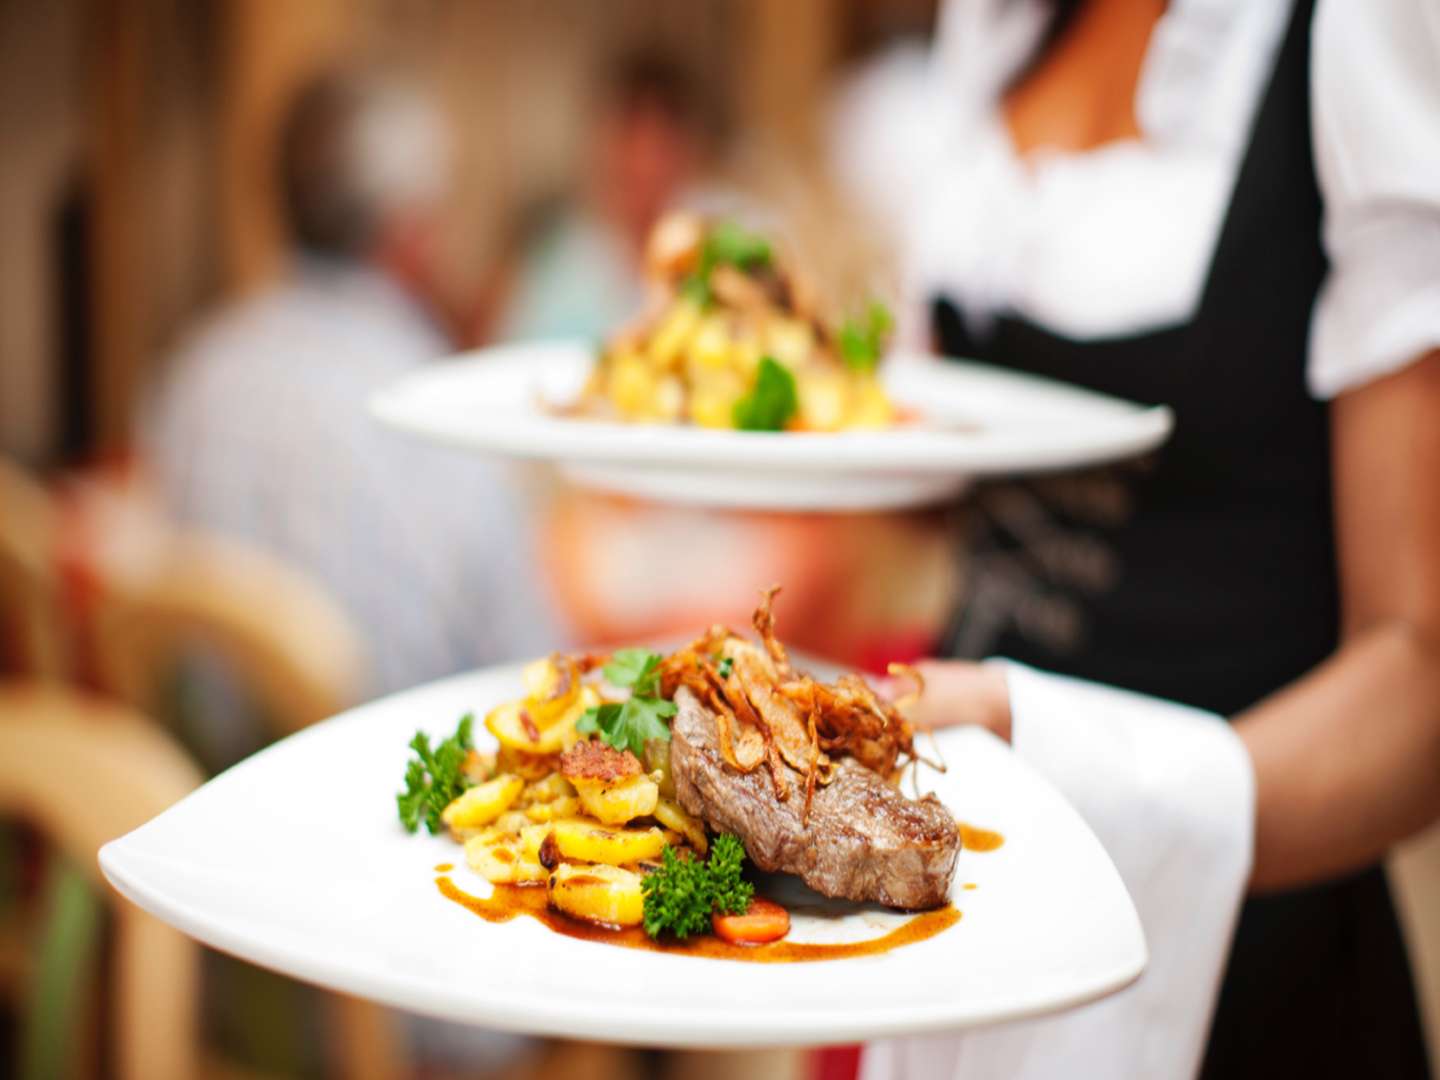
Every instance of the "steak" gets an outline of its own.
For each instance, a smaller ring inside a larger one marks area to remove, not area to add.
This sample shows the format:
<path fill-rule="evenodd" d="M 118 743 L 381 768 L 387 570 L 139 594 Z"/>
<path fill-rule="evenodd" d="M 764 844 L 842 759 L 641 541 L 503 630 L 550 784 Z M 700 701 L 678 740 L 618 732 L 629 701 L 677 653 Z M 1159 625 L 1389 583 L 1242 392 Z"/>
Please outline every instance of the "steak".
<path fill-rule="evenodd" d="M 737 834 L 757 868 L 795 874 L 813 889 L 829 897 L 876 902 L 889 907 L 910 910 L 934 908 L 947 902 L 961 839 L 953 815 L 932 794 L 918 801 L 906 798 L 878 774 L 848 758 L 838 759 L 832 782 L 815 789 L 808 822 L 802 822 L 804 776 L 784 765 L 792 794 L 784 802 L 778 798 L 770 774 L 763 768 L 744 774 L 729 766 L 720 755 L 715 717 L 688 689 L 681 687 L 674 696 L 678 711 L 672 723 L 671 770 L 680 804 L 715 830 Z"/>

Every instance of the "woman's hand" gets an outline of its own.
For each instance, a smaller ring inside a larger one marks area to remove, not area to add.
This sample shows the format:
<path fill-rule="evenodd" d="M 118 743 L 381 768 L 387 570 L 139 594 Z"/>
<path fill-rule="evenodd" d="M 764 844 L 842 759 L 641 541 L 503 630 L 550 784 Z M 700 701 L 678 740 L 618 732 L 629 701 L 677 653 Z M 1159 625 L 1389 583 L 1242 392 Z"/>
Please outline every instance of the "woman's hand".
<path fill-rule="evenodd" d="M 897 703 L 905 717 L 920 727 L 937 728 L 967 724 L 978 724 L 1007 742 L 1011 740 L 1012 722 L 1007 681 L 1003 669 L 974 662 L 953 660 L 925 660 L 912 665 L 925 681 L 924 692 L 913 700 L 913 681 L 903 675 L 875 681 L 881 696 Z"/>

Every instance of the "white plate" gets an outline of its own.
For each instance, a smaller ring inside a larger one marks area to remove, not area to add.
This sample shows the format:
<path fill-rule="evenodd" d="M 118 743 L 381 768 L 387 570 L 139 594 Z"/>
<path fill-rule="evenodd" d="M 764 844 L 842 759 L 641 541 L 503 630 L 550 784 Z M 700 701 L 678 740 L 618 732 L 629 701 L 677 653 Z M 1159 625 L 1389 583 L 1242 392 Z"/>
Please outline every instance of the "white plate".
<path fill-rule="evenodd" d="M 1061 796 L 998 741 L 978 730 L 954 731 L 941 741 L 950 770 L 934 787 L 963 821 L 1002 831 L 1006 843 L 995 853 L 962 852 L 953 897 L 964 917 L 934 938 L 868 958 L 768 965 L 636 951 L 564 937 L 523 916 L 503 925 L 487 923 L 438 893 L 433 866 L 455 862 L 454 881 L 468 892 L 486 896 L 489 887 L 465 868 L 461 849 L 445 838 L 407 837 L 396 821 L 394 800 L 415 728 L 448 734 L 460 714 L 519 695 L 517 667 L 457 677 L 367 705 L 291 737 L 236 766 L 149 823 L 100 850 L 100 863 L 109 881 L 138 905 L 211 946 L 301 979 L 410 1010 L 487 1027 L 585 1039 L 677 1046 L 745 1046 L 837 1043 L 979 1025 L 1064 1008 L 1116 991 L 1137 978 L 1147 961 L 1144 937 L 1130 898 L 1100 844 Z M 839 940 L 877 936 L 876 913 L 862 911 L 832 922 L 797 916 L 794 940 Z"/>
<path fill-rule="evenodd" d="M 921 423 L 897 430 L 819 434 L 733 432 L 667 425 L 630 425 L 555 416 L 544 404 L 574 400 L 593 362 L 593 349 L 574 343 L 535 343 L 480 350 L 410 375 L 371 398 L 371 413 L 394 428 L 450 446 L 513 457 L 556 462 L 577 484 L 662 501 L 729 507 L 824 510 L 878 510 L 923 505 L 954 497 L 974 478 L 1090 465 L 1140 454 L 1161 445 L 1172 428 L 1171 412 L 1163 407 L 1143 407 L 1054 382 L 972 363 L 895 355 L 886 363 L 884 379 L 891 398 L 921 414 Z"/>

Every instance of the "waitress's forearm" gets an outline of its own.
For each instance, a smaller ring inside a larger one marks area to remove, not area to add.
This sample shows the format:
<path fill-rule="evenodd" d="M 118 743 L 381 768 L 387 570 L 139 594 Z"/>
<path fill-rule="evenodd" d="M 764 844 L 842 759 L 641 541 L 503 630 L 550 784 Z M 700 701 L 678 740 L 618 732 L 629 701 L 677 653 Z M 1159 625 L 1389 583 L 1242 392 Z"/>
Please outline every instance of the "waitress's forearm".
<path fill-rule="evenodd" d="M 1440 643 L 1426 640 L 1405 622 L 1375 624 L 1351 640 L 1334 657 L 1312 673 L 1238 717 L 1235 725 L 1253 758 L 1257 779 L 1256 851 L 1251 887 L 1257 891 L 1297 886 L 1366 866 L 1381 858 L 1388 847 L 1440 817 Z"/>

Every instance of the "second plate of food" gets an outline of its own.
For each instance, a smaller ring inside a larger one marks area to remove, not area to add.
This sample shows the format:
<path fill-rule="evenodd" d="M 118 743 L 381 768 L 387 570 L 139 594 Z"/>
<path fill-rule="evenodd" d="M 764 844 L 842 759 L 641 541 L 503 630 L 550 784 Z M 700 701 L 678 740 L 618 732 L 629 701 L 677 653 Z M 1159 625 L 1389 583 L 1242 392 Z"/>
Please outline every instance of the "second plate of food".
<path fill-rule="evenodd" d="M 571 415 L 566 409 L 578 399 L 595 363 L 594 348 L 581 342 L 513 344 L 481 350 L 415 372 L 372 397 L 369 408 L 379 420 L 400 431 L 466 451 L 556 463 L 570 479 L 586 487 L 659 501 L 737 508 L 821 510 L 882 510 L 933 504 L 957 495 L 974 479 L 1100 464 L 1145 453 L 1163 443 L 1173 426 L 1169 408 L 1146 407 L 1058 383 L 974 363 L 900 355 L 891 357 L 879 378 L 906 419 L 893 427 L 832 432 L 756 432 L 673 424 L 626 423 Z"/>

